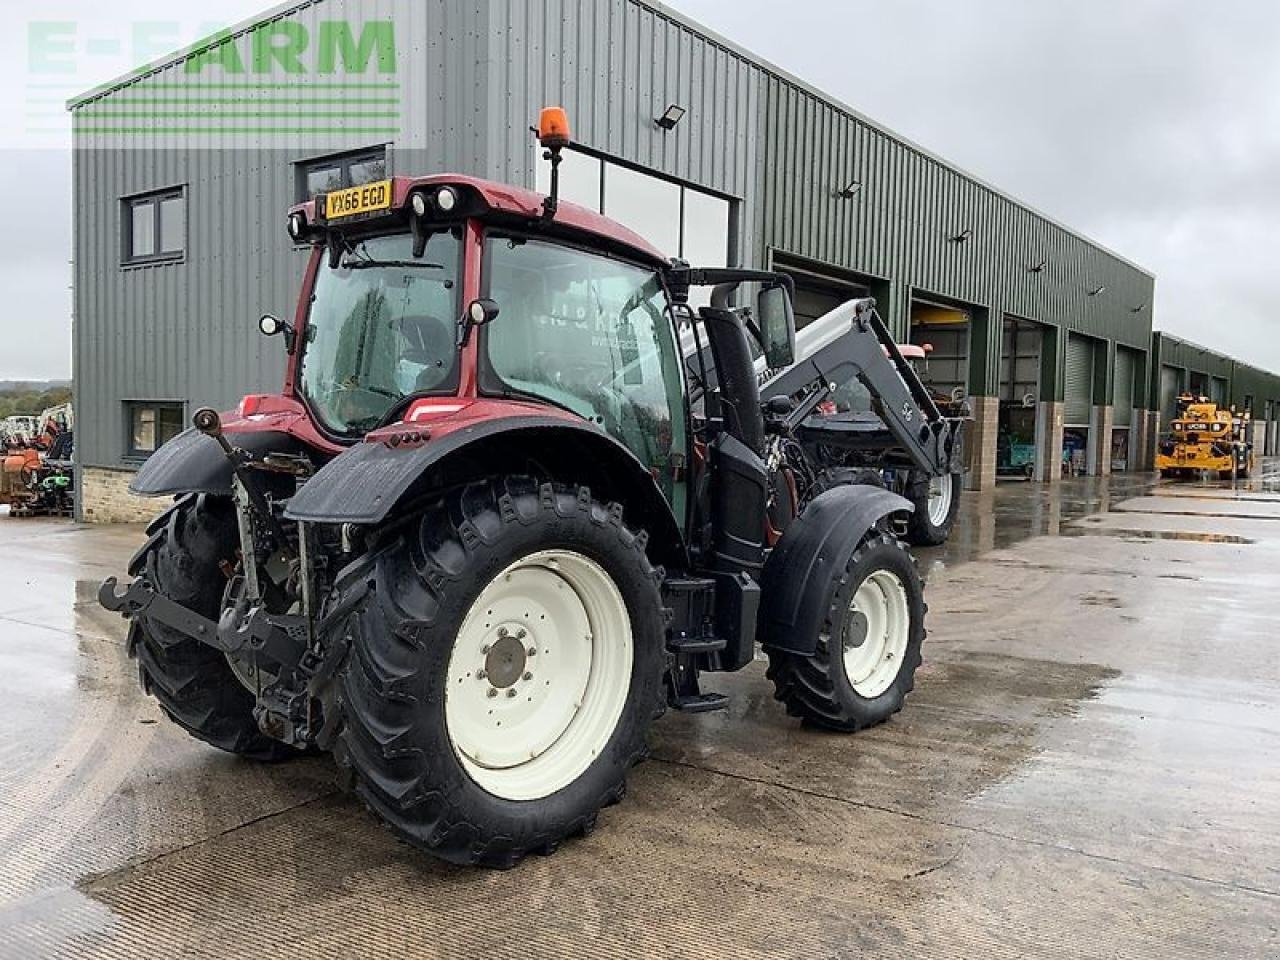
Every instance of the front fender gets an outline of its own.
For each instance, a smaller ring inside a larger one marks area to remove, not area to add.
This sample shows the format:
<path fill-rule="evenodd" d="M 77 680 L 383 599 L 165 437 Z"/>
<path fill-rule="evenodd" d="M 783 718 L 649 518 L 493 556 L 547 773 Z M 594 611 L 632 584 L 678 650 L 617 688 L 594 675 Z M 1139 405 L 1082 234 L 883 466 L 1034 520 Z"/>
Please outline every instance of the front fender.
<path fill-rule="evenodd" d="M 554 479 L 585 483 L 600 497 L 619 500 L 627 508 L 627 523 L 649 532 L 654 562 L 669 562 L 685 552 L 679 524 L 651 473 L 619 442 L 590 424 L 556 416 L 522 415 L 477 420 L 437 437 L 430 437 L 431 428 L 405 424 L 389 438 L 370 439 L 339 455 L 314 475 L 291 500 L 285 513 L 290 519 L 316 523 L 374 525 L 384 522 L 400 502 L 438 487 L 494 474 L 518 472 L 533 464 Z"/>
<path fill-rule="evenodd" d="M 834 595 L 840 573 L 866 534 L 882 518 L 893 513 L 914 511 L 911 502 L 880 487 L 855 484 L 836 487 L 816 497 L 789 527 L 768 558 L 762 574 L 761 601 L 757 622 L 757 636 L 765 648 L 811 656 L 816 650 L 819 634 Z"/>

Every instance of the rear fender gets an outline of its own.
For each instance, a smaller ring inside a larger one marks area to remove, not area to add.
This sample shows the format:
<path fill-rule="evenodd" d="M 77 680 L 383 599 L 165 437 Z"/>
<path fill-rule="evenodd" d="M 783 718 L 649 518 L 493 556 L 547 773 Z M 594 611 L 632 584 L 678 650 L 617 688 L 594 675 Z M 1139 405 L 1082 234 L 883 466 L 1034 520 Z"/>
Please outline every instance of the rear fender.
<path fill-rule="evenodd" d="M 859 484 L 838 486 L 818 496 L 788 528 L 764 565 L 762 580 L 762 593 L 756 634 L 765 648 L 809 656 L 815 653 L 820 632 L 831 605 L 839 575 L 864 537 L 882 518 L 893 513 L 914 511 L 911 502 L 882 488 Z"/>
<path fill-rule="evenodd" d="M 130 491 L 138 496 L 154 497 L 192 493 L 227 495 L 231 492 L 232 471 L 230 463 L 217 442 L 193 428 L 189 428 L 160 447 L 141 467 L 130 484 Z M 268 453 L 297 454 L 307 449 L 298 439 L 287 433 L 265 431 L 228 433 L 228 440 L 237 447 L 256 455 Z"/>
<path fill-rule="evenodd" d="M 655 563 L 682 564 L 686 557 L 681 528 L 653 476 L 625 446 L 591 425 L 561 417 L 530 415 L 479 420 L 433 440 L 428 429 L 405 424 L 410 443 L 395 434 L 396 443 L 379 440 L 362 442 L 332 460 L 304 485 L 290 502 L 285 515 L 291 519 L 316 523 L 378 525 L 395 516 L 398 508 L 440 490 L 487 476 L 524 473 L 588 485 L 598 499 L 622 503 L 628 525 L 648 531 L 650 557 Z"/>

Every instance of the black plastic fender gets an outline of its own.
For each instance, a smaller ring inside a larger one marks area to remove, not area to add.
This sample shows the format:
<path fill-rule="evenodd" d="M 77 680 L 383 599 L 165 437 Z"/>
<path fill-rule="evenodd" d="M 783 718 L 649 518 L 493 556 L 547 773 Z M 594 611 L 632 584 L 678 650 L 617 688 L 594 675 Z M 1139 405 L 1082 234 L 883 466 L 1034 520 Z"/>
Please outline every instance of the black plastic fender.
<path fill-rule="evenodd" d="M 833 597 L 837 580 L 837 571 L 843 570 L 866 533 L 882 518 L 891 513 L 914 511 L 911 502 L 882 488 L 866 485 L 841 485 L 817 496 L 791 525 L 766 560 L 762 576 L 762 592 L 756 634 L 764 647 L 809 656 L 815 652 L 821 627 Z"/>
<path fill-rule="evenodd" d="M 466 471 L 500 472 L 512 465 L 517 470 L 527 463 L 545 463 L 551 476 L 589 484 L 598 495 L 625 503 L 627 523 L 650 534 L 650 554 L 656 563 L 666 563 L 683 554 L 685 542 L 678 523 L 651 472 L 623 444 L 591 424 L 535 415 L 483 421 L 433 439 L 428 436 L 425 442 L 395 445 L 365 441 L 338 455 L 307 481 L 290 502 L 285 513 L 290 519 L 317 523 L 375 525 L 385 521 L 398 503 L 415 489 L 430 489 L 431 473 L 443 478 L 448 468 L 457 467 L 448 478 L 451 483 L 465 477 Z"/>
<path fill-rule="evenodd" d="M 190 427 L 162 446 L 146 460 L 130 484 L 130 492 L 140 496 L 154 497 L 190 493 L 225 495 L 231 493 L 232 467 L 217 441 Z M 230 444 L 254 454 L 276 453 L 295 454 L 302 452 L 304 448 L 300 441 L 286 433 L 274 431 L 227 433 Z"/>

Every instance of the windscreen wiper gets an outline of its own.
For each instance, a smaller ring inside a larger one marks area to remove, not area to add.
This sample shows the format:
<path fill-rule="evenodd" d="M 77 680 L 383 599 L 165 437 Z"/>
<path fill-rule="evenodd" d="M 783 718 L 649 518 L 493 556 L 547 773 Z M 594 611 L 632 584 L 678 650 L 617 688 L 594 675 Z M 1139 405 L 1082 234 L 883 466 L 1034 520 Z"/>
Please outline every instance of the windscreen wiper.
<path fill-rule="evenodd" d="M 440 270 L 445 269 L 445 265 L 426 261 L 406 260 L 382 261 L 370 259 L 345 259 L 340 265 L 342 269 L 355 270 L 377 268 L 410 268 Z"/>

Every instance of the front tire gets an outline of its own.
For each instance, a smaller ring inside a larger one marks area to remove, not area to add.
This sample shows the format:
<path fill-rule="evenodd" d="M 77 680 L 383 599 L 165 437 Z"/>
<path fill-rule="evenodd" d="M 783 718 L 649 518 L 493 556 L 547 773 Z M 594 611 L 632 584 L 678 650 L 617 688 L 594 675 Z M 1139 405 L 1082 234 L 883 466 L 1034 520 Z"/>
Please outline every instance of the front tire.
<path fill-rule="evenodd" d="M 369 599 L 350 621 L 352 650 L 341 679 L 344 724 L 334 756 L 350 773 L 355 790 L 372 811 L 412 844 L 452 863 L 510 867 L 529 852 L 551 852 L 565 838 L 591 830 L 600 808 L 622 798 L 627 771 L 644 756 L 646 730 L 662 711 L 663 629 L 657 578 L 644 553 L 644 538 L 623 524 L 621 508 L 596 501 L 585 487 L 546 484 L 517 478 L 476 483 L 446 498 L 410 524 L 405 534 L 372 557 Z"/>
<path fill-rule="evenodd" d="M 271 762 L 297 755 L 297 751 L 262 734 L 253 716 L 255 698 L 236 677 L 224 654 L 163 624 L 149 620 L 145 614 L 130 627 L 129 652 L 138 659 L 143 690 L 155 697 L 168 717 L 194 737 L 228 752 Z M 161 595 L 209 619 L 218 620 L 227 579 L 223 566 L 234 564 L 239 544 L 234 505 L 228 498 L 202 494 L 185 496 L 149 527 L 150 538 L 130 563 L 129 574 L 144 575 Z"/>
<path fill-rule="evenodd" d="M 949 537 L 958 514 L 961 496 L 962 474 L 958 472 L 935 477 L 919 472 L 912 472 L 905 493 L 906 498 L 912 502 L 915 508 L 907 523 L 907 541 L 914 546 L 936 546 L 945 543 Z"/>
<path fill-rule="evenodd" d="M 910 555 L 896 538 L 872 530 L 858 547 L 839 576 L 832 603 L 812 656 L 768 649 L 770 664 L 766 675 L 775 683 L 775 698 L 783 703 L 788 713 L 818 727 L 852 733 L 884 722 L 901 709 L 907 694 L 913 689 L 915 673 L 921 662 L 921 648 L 925 637 L 923 587 Z"/>

